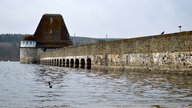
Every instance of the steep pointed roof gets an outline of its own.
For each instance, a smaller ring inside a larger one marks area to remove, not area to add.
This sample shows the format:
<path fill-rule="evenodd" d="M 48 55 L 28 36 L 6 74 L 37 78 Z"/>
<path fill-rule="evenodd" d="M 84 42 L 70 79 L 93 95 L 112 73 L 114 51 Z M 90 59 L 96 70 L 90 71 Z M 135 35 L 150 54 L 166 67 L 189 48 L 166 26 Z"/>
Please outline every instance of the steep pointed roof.
<path fill-rule="evenodd" d="M 31 38 L 29 39 L 33 40 L 37 41 L 37 47 L 59 47 L 72 45 L 72 43 L 69 37 L 70 37 L 68 30 L 64 22 L 62 15 L 58 14 L 44 14 L 41 19 L 39 24 L 34 34 L 32 39 Z"/>

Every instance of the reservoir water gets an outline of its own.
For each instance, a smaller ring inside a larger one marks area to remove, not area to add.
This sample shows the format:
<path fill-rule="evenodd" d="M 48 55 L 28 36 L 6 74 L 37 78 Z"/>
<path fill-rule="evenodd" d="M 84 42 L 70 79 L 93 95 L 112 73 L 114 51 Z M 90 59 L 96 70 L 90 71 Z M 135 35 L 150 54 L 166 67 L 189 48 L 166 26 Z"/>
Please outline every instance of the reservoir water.
<path fill-rule="evenodd" d="M 158 106 L 172 108 L 192 108 L 192 76 L 182 76 L 159 74 L 144 73 L 134 72 L 119 72 L 109 73 L 97 72 L 89 70 L 66 68 L 41 65 L 27 64 L 21 64 L 18 62 L 0 62 L 0 108 L 150 108 L 154 106 Z"/>

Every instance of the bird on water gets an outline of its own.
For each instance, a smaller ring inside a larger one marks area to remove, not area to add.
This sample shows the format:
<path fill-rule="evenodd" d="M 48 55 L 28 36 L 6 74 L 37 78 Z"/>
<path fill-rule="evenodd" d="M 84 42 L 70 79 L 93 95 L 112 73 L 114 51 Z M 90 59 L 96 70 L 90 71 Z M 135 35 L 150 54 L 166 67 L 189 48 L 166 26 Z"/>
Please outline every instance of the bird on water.
<path fill-rule="evenodd" d="M 48 82 L 49 88 L 52 88 L 51 82 Z"/>

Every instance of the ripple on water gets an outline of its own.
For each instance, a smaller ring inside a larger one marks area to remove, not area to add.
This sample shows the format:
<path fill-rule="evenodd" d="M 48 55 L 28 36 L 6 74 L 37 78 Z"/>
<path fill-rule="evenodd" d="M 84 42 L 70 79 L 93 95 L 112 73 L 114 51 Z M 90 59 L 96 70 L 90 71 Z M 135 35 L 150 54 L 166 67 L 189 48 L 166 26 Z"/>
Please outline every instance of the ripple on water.
<path fill-rule="evenodd" d="M 124 72 L 108 73 L 108 74 L 100 72 L 81 70 L 80 68 L 79 70 L 67 68 L 47 66 L 40 65 L 20 64 L 17 62 L 0 62 L 0 107 L 7 108 L 23 107 L 36 108 L 59 108 L 63 107 L 68 108 L 90 108 L 90 107 L 94 108 L 99 107 L 106 108 L 110 107 L 111 108 L 127 108 L 144 107 L 149 108 L 153 107 L 157 108 L 168 107 L 191 107 L 192 97 L 192 80 L 191 76 L 180 76 L 156 74 L 150 74 L 135 72 Z M 49 87 L 51 84 L 52 88 Z"/>

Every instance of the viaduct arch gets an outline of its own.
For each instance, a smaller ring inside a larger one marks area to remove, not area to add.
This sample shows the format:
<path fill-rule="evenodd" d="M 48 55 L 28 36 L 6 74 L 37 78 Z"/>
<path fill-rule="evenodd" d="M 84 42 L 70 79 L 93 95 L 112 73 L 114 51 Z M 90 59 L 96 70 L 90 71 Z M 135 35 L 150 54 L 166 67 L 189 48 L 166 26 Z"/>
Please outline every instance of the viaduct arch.
<path fill-rule="evenodd" d="M 91 67 L 92 58 L 94 57 L 90 57 L 86 56 L 80 57 L 75 56 L 73 57 L 60 57 L 46 58 L 42 58 L 41 60 L 41 64 L 45 65 L 54 66 L 63 67 L 78 68 L 87 69 L 91 69 L 92 65 Z"/>

